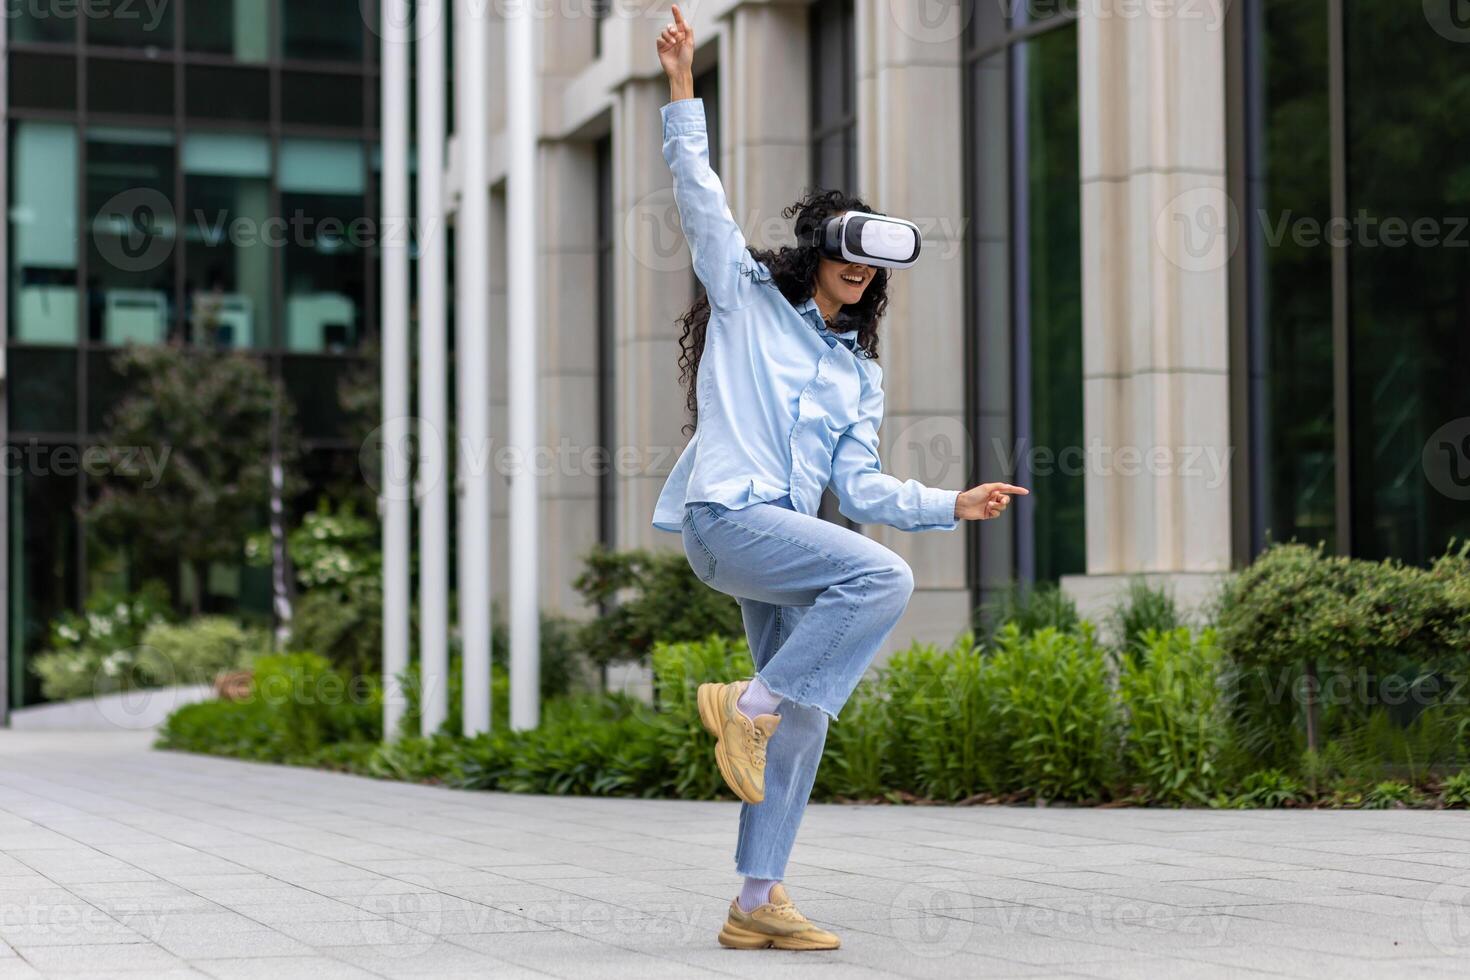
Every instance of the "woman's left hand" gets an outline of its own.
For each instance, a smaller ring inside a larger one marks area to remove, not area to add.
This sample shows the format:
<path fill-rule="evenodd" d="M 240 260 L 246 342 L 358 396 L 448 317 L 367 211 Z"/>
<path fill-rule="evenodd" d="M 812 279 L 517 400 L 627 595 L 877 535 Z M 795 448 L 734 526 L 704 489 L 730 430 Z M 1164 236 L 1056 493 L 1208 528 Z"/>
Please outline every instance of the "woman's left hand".
<path fill-rule="evenodd" d="M 1011 484 L 998 482 L 980 485 L 963 492 L 956 498 L 955 515 L 956 519 L 986 520 L 996 517 L 1005 511 L 1012 495 L 1029 495 L 1029 490 Z"/>

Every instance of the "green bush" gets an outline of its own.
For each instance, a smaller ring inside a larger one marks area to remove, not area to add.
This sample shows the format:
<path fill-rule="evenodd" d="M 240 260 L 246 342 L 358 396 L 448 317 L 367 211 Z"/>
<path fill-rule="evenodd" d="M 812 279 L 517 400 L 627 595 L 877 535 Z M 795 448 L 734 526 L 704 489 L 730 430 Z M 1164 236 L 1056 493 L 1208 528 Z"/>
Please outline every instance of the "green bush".
<path fill-rule="evenodd" d="M 1241 791 L 1230 800 L 1228 805 L 1238 808 L 1255 808 L 1260 807 L 1275 808 L 1303 802 L 1307 799 L 1306 789 L 1300 781 L 1280 770 L 1272 769 L 1248 773 L 1242 781 Z"/>
<path fill-rule="evenodd" d="M 611 551 L 599 548 L 587 555 L 584 571 L 573 584 L 589 605 L 605 612 L 580 628 L 576 643 L 595 665 L 625 661 L 646 662 L 657 643 L 698 642 L 710 635 L 743 636 L 743 624 L 738 603 L 732 598 L 705 585 L 693 573 L 681 552 Z"/>
<path fill-rule="evenodd" d="M 1440 801 L 1444 806 L 1461 808 L 1470 807 L 1470 771 L 1462 771 L 1446 778 L 1440 789 Z"/>
<path fill-rule="evenodd" d="M 906 781 L 900 768 L 889 772 L 920 796 L 949 801 L 964 799 L 980 793 L 1000 793 L 1016 787 L 1016 760 L 1009 755 L 1020 729 L 1005 723 L 1000 703 L 1006 676 L 1000 659 L 988 658 L 971 643 L 963 641 L 947 651 L 917 644 L 890 660 L 880 682 L 889 696 L 890 716 L 900 719 L 913 770 Z M 1029 645 L 1030 641 L 1013 632 L 1019 644 Z"/>
<path fill-rule="evenodd" d="M 1185 625 L 1183 618 L 1171 594 L 1166 590 L 1152 587 L 1142 577 L 1136 577 L 1130 581 L 1127 593 L 1113 606 L 1109 623 L 1115 641 L 1119 649 L 1132 655 L 1140 654 L 1148 647 L 1148 633 L 1168 633 Z"/>
<path fill-rule="evenodd" d="M 1119 696 L 1127 716 L 1126 752 L 1133 771 L 1143 781 L 1152 799 L 1170 802 L 1206 803 L 1220 790 L 1228 739 L 1221 684 L 1223 657 L 1211 629 L 1194 638 L 1186 628 L 1160 633 L 1148 629 L 1137 639 L 1139 655 L 1123 658 L 1118 679 Z"/>
<path fill-rule="evenodd" d="M 995 642 L 1002 629 L 1008 625 L 1014 625 L 1023 636 L 1049 627 L 1063 633 L 1073 632 L 1080 628 L 1081 621 L 1074 602 L 1053 583 L 1040 583 L 1034 585 L 1014 584 L 1000 591 L 998 595 L 975 610 L 972 616 L 972 627 L 984 646 L 989 647 Z"/>
<path fill-rule="evenodd" d="M 1109 669 L 1105 650 L 1097 643 L 1091 625 L 1084 623 L 1077 633 L 1064 633 L 1048 626 L 1026 638 L 1014 624 L 1003 629 L 989 666 L 997 674 L 996 723 L 1003 731 L 1019 785 L 1045 799 L 1086 801 L 1104 798 L 1117 768 L 1119 724 L 1117 707 L 1109 683 Z"/>
<path fill-rule="evenodd" d="M 157 686 L 139 660 L 143 634 L 151 626 L 169 621 L 172 606 L 166 587 L 152 581 L 134 594 L 97 593 L 88 599 L 83 615 L 65 611 L 52 622 L 47 649 L 33 657 L 30 667 L 40 679 L 43 695 L 49 699 L 60 700 Z"/>
<path fill-rule="evenodd" d="M 180 624 L 156 623 L 143 633 L 138 665 L 155 685 L 212 683 L 219 673 L 250 667 L 255 658 L 269 652 L 269 638 L 263 631 L 246 629 L 232 619 L 215 616 L 204 616 Z"/>

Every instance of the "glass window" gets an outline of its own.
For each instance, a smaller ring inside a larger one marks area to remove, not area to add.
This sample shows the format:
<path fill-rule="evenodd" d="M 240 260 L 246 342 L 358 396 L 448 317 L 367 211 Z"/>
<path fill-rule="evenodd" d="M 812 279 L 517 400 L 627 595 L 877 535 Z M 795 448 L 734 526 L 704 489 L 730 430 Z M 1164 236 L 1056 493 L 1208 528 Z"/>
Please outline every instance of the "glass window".
<path fill-rule="evenodd" d="M 172 49 L 174 40 L 174 12 L 178 4 L 169 0 L 87 0 L 79 6 L 86 16 L 86 40 L 89 45 L 137 48 Z"/>
<path fill-rule="evenodd" d="M 282 359 L 282 382 L 295 407 L 297 425 L 305 438 L 315 440 L 343 439 L 352 436 L 351 419 L 343 408 L 339 394 L 339 386 L 350 373 L 359 370 L 359 362 L 354 358 L 297 356 Z"/>
<path fill-rule="evenodd" d="M 1079 146 L 1076 30 L 1070 21 L 1028 37 L 1008 36 L 985 3 L 972 4 L 967 85 L 970 116 L 966 144 L 970 308 L 973 319 L 974 446 L 980 474 L 1008 474 L 1019 459 L 1015 481 L 1032 488 L 1033 495 L 1018 502 L 1014 536 L 989 539 L 973 566 L 981 597 L 1014 579 L 1055 582 L 1060 576 L 1085 572 L 1085 475 L 1075 461 L 1084 444 L 1083 417 Z"/>
<path fill-rule="evenodd" d="M 362 143 L 354 141 L 287 139 L 281 143 L 280 172 L 281 208 L 288 229 L 284 260 L 284 346 L 291 351 L 346 350 L 360 342 L 364 289 L 364 256 L 369 237 L 365 219 L 364 160 Z"/>
<path fill-rule="evenodd" d="M 1422 5 L 1380 0 L 1350 0 L 1345 5 L 1345 140 L 1349 231 L 1347 260 L 1352 541 L 1356 556 L 1424 563 L 1441 553 L 1452 537 L 1470 538 L 1470 386 L 1464 377 L 1470 358 L 1470 135 L 1463 123 L 1467 30 L 1461 19 L 1437 31 L 1425 31 Z"/>
<path fill-rule="evenodd" d="M 13 51 L 8 53 L 8 80 L 10 105 L 20 108 L 59 110 L 75 110 L 77 103 L 76 60 L 73 56 L 45 55 Z"/>
<path fill-rule="evenodd" d="M 5 9 L 8 37 L 10 42 L 76 44 L 78 10 L 75 5 L 69 8 L 64 5 L 39 3 L 31 1 L 8 4 Z"/>
<path fill-rule="evenodd" d="M 190 51 L 229 56 L 240 62 L 263 62 L 269 59 L 269 19 L 268 0 L 190 0 L 188 14 L 185 19 L 185 48 Z"/>
<path fill-rule="evenodd" d="M 167 130 L 94 127 L 87 132 L 86 209 L 89 224 L 87 281 L 89 337 L 95 342 L 118 345 L 129 343 L 158 343 L 166 340 L 174 315 L 174 249 L 176 238 L 176 221 L 172 199 L 175 171 L 174 134 Z"/>
<path fill-rule="evenodd" d="M 200 346 L 260 347 L 271 346 L 271 275 L 274 262 L 271 244 L 271 147 L 264 135 L 208 133 L 191 133 L 184 138 L 182 158 L 185 184 L 185 311 L 189 341 Z"/>
<path fill-rule="evenodd" d="M 26 454 L 17 470 L 10 474 L 9 521 L 10 572 L 8 594 L 10 627 L 10 695 L 12 707 L 41 700 L 39 677 L 27 668 L 27 659 L 45 647 L 50 623 L 60 612 L 78 607 L 78 555 L 74 509 L 78 500 L 78 469 L 80 458 L 76 445 L 25 444 L 16 447 Z"/>
<path fill-rule="evenodd" d="M 852 0 L 820 0 L 810 8 L 811 50 L 812 180 L 817 187 L 854 193 L 857 179 L 856 161 L 855 44 L 854 9 Z"/>
<path fill-rule="evenodd" d="M 1253 506 L 1252 550 L 1261 550 L 1269 540 L 1336 543 L 1331 249 L 1275 238 L 1276 216 L 1293 215 L 1325 229 L 1331 216 L 1326 6 L 1274 2 L 1254 5 L 1272 44 L 1248 44 L 1244 72 L 1247 78 L 1246 213 L 1241 229 L 1252 264 L 1252 283 L 1247 293 L 1249 414 L 1257 458 L 1251 475 Z"/>
<path fill-rule="evenodd" d="M 287 123 L 358 128 L 363 123 L 364 93 L 362 76 L 355 74 L 283 72 L 281 77 L 282 93 L 282 120 Z"/>
<path fill-rule="evenodd" d="M 174 66 L 170 63 L 136 60 L 95 59 L 89 59 L 87 66 L 87 86 L 88 108 L 91 112 L 168 117 L 173 116 L 174 80 Z"/>
<path fill-rule="evenodd" d="M 39 344 L 76 344 L 78 336 L 77 148 L 75 127 L 66 124 L 21 120 L 12 125 L 10 148 L 10 266 L 9 270 L 10 334 L 17 341 Z"/>
<path fill-rule="evenodd" d="M 1018 234 L 1016 271 L 1024 275 L 1026 306 L 1016 311 L 1029 341 L 1029 440 L 1032 450 L 1046 451 L 1030 477 L 1035 578 L 1046 582 L 1085 571 L 1084 474 L 1066 461 L 1076 457 L 1066 451 L 1083 448 L 1079 136 L 1077 110 L 1077 32 L 1070 28 L 1046 33 L 1014 48 L 1017 118 L 1025 122 L 1016 134 L 1017 173 L 1023 177 Z"/>
<path fill-rule="evenodd" d="M 77 430 L 77 362 L 75 349 L 49 348 L 26 348 L 13 346 L 8 349 L 7 381 L 9 426 L 13 432 L 44 433 L 71 433 Z"/>
<path fill-rule="evenodd" d="M 349 61 L 359 61 L 363 58 L 364 8 L 375 8 L 375 4 L 364 3 L 359 0 L 281 0 L 278 8 L 281 27 L 282 56 L 286 59 Z"/>
<path fill-rule="evenodd" d="M 185 112 L 190 119 L 232 120 L 266 123 L 270 116 L 270 78 L 266 69 L 189 65 L 185 67 Z"/>

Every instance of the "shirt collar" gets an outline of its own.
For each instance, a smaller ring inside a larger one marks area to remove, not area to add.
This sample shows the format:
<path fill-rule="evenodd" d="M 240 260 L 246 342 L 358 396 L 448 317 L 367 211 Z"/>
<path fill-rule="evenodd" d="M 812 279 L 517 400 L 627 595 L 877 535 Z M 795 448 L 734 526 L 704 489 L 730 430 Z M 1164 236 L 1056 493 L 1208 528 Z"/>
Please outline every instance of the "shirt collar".
<path fill-rule="evenodd" d="M 828 328 L 814 299 L 810 297 L 795 309 L 806 319 L 810 326 L 828 341 L 829 346 L 834 346 L 839 341 L 850 350 L 855 351 L 856 346 L 857 330 L 835 331 Z"/>

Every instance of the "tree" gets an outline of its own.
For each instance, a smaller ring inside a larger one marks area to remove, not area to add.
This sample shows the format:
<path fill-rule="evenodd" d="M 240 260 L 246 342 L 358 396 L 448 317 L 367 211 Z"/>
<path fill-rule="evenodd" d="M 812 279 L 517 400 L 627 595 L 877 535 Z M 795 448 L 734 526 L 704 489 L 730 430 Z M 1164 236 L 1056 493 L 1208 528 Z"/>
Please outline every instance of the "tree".
<path fill-rule="evenodd" d="M 272 413 L 278 410 L 280 440 L 274 451 L 290 483 L 300 451 L 290 401 L 260 361 L 248 354 L 170 346 L 129 348 L 117 355 L 115 367 L 129 383 L 129 392 L 111 411 L 101 443 L 112 463 L 100 480 L 101 492 L 86 514 L 100 532 L 178 559 L 192 570 L 196 585 L 188 601 L 194 614 L 201 613 L 206 570 L 209 562 L 239 562 L 247 535 L 261 523 L 271 495 Z M 129 465 L 138 459 L 155 461 L 153 466 Z"/>

